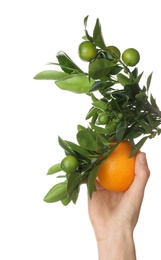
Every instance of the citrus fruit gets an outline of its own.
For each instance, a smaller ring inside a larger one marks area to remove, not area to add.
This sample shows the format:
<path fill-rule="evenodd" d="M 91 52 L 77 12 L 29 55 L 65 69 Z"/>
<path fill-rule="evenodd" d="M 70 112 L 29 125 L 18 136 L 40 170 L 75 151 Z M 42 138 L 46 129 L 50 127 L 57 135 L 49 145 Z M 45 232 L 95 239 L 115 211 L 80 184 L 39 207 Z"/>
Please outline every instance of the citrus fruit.
<path fill-rule="evenodd" d="M 67 155 L 61 162 L 61 168 L 64 172 L 68 173 L 68 174 L 73 172 L 77 169 L 78 165 L 78 161 L 76 157 L 72 155 Z"/>
<path fill-rule="evenodd" d="M 115 122 L 111 122 L 107 124 L 106 123 L 105 129 L 107 134 L 110 135 L 116 132 L 117 124 Z"/>
<path fill-rule="evenodd" d="M 109 121 L 109 117 L 107 113 L 101 113 L 98 118 L 98 120 L 99 124 L 103 125 L 108 123 Z"/>
<path fill-rule="evenodd" d="M 136 49 L 132 48 L 129 48 L 125 50 L 122 55 L 122 59 L 124 63 L 128 66 L 134 66 L 138 63 L 140 59 L 140 55 L 138 51 Z"/>
<path fill-rule="evenodd" d="M 114 60 L 112 60 L 116 62 L 118 58 L 119 60 L 121 55 L 121 54 L 119 49 L 115 46 L 111 45 L 112 46 L 107 46 L 107 49 L 111 51 L 110 52 L 114 55 Z"/>
<path fill-rule="evenodd" d="M 135 156 L 129 158 L 132 147 L 129 141 L 125 140 L 125 141 L 120 142 L 109 156 L 103 162 L 100 167 L 98 171 L 97 179 L 100 185 L 109 191 L 118 192 L 124 191 L 128 189 L 132 183 L 134 178 L 134 168 L 136 155 L 133 155 Z"/>
<path fill-rule="evenodd" d="M 92 42 L 88 41 L 83 41 L 79 46 L 78 50 L 79 56 L 83 61 L 87 61 L 89 62 L 95 58 L 97 54 L 97 50 L 95 45 Z"/>
<path fill-rule="evenodd" d="M 112 119 L 112 122 L 119 123 L 121 120 L 123 116 L 122 113 L 116 111 L 115 110 L 114 115 Z"/>

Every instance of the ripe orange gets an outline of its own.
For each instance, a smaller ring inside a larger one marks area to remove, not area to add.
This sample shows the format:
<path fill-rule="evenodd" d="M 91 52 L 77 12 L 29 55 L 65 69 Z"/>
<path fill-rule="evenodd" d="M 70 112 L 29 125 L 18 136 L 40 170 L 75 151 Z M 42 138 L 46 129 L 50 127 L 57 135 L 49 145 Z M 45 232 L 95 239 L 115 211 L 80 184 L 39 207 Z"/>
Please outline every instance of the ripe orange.
<path fill-rule="evenodd" d="M 128 189 L 132 183 L 133 182 L 135 173 L 134 172 L 134 168 L 136 155 L 133 155 L 135 156 L 129 158 L 130 153 L 132 149 L 132 147 L 129 141 L 125 140 L 125 141 L 120 142 L 117 146 L 113 151 L 101 165 L 98 171 L 97 179 L 100 185 L 109 191 L 118 192 L 124 191 Z"/>

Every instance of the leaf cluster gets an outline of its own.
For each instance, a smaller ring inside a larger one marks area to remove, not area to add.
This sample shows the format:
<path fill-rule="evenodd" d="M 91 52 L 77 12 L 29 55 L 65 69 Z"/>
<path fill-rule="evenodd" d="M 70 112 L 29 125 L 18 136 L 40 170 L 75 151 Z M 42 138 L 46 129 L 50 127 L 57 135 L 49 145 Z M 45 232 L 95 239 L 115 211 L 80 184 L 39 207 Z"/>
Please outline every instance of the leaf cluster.
<path fill-rule="evenodd" d="M 76 203 L 79 193 L 81 184 L 87 183 L 89 196 L 92 197 L 92 193 L 96 190 L 95 186 L 95 182 L 100 165 L 109 155 L 122 140 L 129 140 L 133 148 L 130 157 L 139 151 L 147 139 L 153 138 L 161 133 L 161 129 L 159 127 L 161 123 L 161 112 L 158 107 L 155 99 L 149 91 L 152 77 L 152 73 L 147 77 L 146 84 L 141 87 L 140 84 L 143 72 L 139 73 L 137 68 L 131 69 L 123 63 L 121 59 L 117 57 L 111 51 L 107 49 L 103 36 L 100 22 L 97 18 L 94 28 L 92 36 L 88 34 L 87 26 L 88 16 L 84 18 L 85 35 L 83 38 L 92 42 L 97 46 L 97 56 L 88 65 L 88 71 L 84 72 L 79 66 L 75 64 L 72 60 L 66 53 L 61 51 L 56 54 L 58 63 L 49 63 L 55 66 L 59 66 L 62 71 L 52 70 L 48 70 L 38 73 L 34 78 L 40 80 L 54 80 L 56 85 L 61 89 L 73 92 L 79 94 L 87 94 L 91 100 L 91 109 L 86 113 L 87 126 L 78 125 L 77 138 L 77 143 L 65 140 L 59 137 L 58 140 L 59 144 L 64 151 L 66 155 L 70 154 L 76 157 L 78 161 L 78 166 L 75 172 L 68 174 L 58 175 L 59 178 L 64 178 L 64 181 L 57 184 L 48 192 L 44 199 L 47 202 L 52 202 L 61 201 L 63 205 L 67 205 L 71 202 Z M 61 171 L 61 162 L 52 166 L 48 171 L 48 175 L 54 174 Z M 101 114 L 106 114 L 107 122 L 102 124 L 99 120 Z"/>

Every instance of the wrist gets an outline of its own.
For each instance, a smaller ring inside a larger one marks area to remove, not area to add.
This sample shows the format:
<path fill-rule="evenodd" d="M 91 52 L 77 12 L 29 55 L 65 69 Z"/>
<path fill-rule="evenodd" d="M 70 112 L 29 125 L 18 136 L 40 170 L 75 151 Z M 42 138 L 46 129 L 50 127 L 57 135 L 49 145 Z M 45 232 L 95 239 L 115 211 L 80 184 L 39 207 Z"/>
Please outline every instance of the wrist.
<path fill-rule="evenodd" d="M 133 234 L 134 233 L 129 230 L 118 230 L 114 229 L 109 232 L 108 233 L 106 237 L 102 238 L 98 238 L 97 241 L 98 248 L 99 260 L 113 260 L 117 259 L 122 260 L 136 260 L 135 248 L 134 243 Z"/>

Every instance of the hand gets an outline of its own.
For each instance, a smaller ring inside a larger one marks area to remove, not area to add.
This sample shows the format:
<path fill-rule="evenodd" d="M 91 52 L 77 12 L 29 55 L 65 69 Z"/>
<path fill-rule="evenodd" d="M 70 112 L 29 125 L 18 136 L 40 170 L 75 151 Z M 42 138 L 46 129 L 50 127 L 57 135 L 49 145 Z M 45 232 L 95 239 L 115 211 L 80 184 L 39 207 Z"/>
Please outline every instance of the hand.
<path fill-rule="evenodd" d="M 119 239 L 126 241 L 126 249 L 127 245 L 126 236 L 129 242 L 131 241 L 131 253 L 134 257 L 129 259 L 129 254 L 127 257 L 128 260 L 135 259 L 135 253 L 133 241 L 133 231 L 137 222 L 144 194 L 144 190 L 150 174 L 147 163 L 145 153 L 139 152 L 136 158 L 135 169 L 135 177 L 133 183 L 127 191 L 118 193 L 107 191 L 97 184 L 97 191 L 93 193 L 92 199 L 88 199 L 88 206 L 91 223 L 93 227 L 98 245 L 99 253 L 102 257 L 99 259 L 107 259 L 111 260 L 116 258 L 107 258 L 104 253 L 100 252 L 102 243 L 104 249 L 107 249 L 109 257 L 109 250 L 111 254 L 111 242 L 115 244 L 115 254 L 117 250 L 116 244 L 119 243 Z M 122 252 L 118 252 L 118 259 L 126 259 L 126 257 L 121 258 L 120 253 Z M 108 251 L 108 244 L 110 248 Z M 123 250 L 123 244 L 122 247 Z"/>

